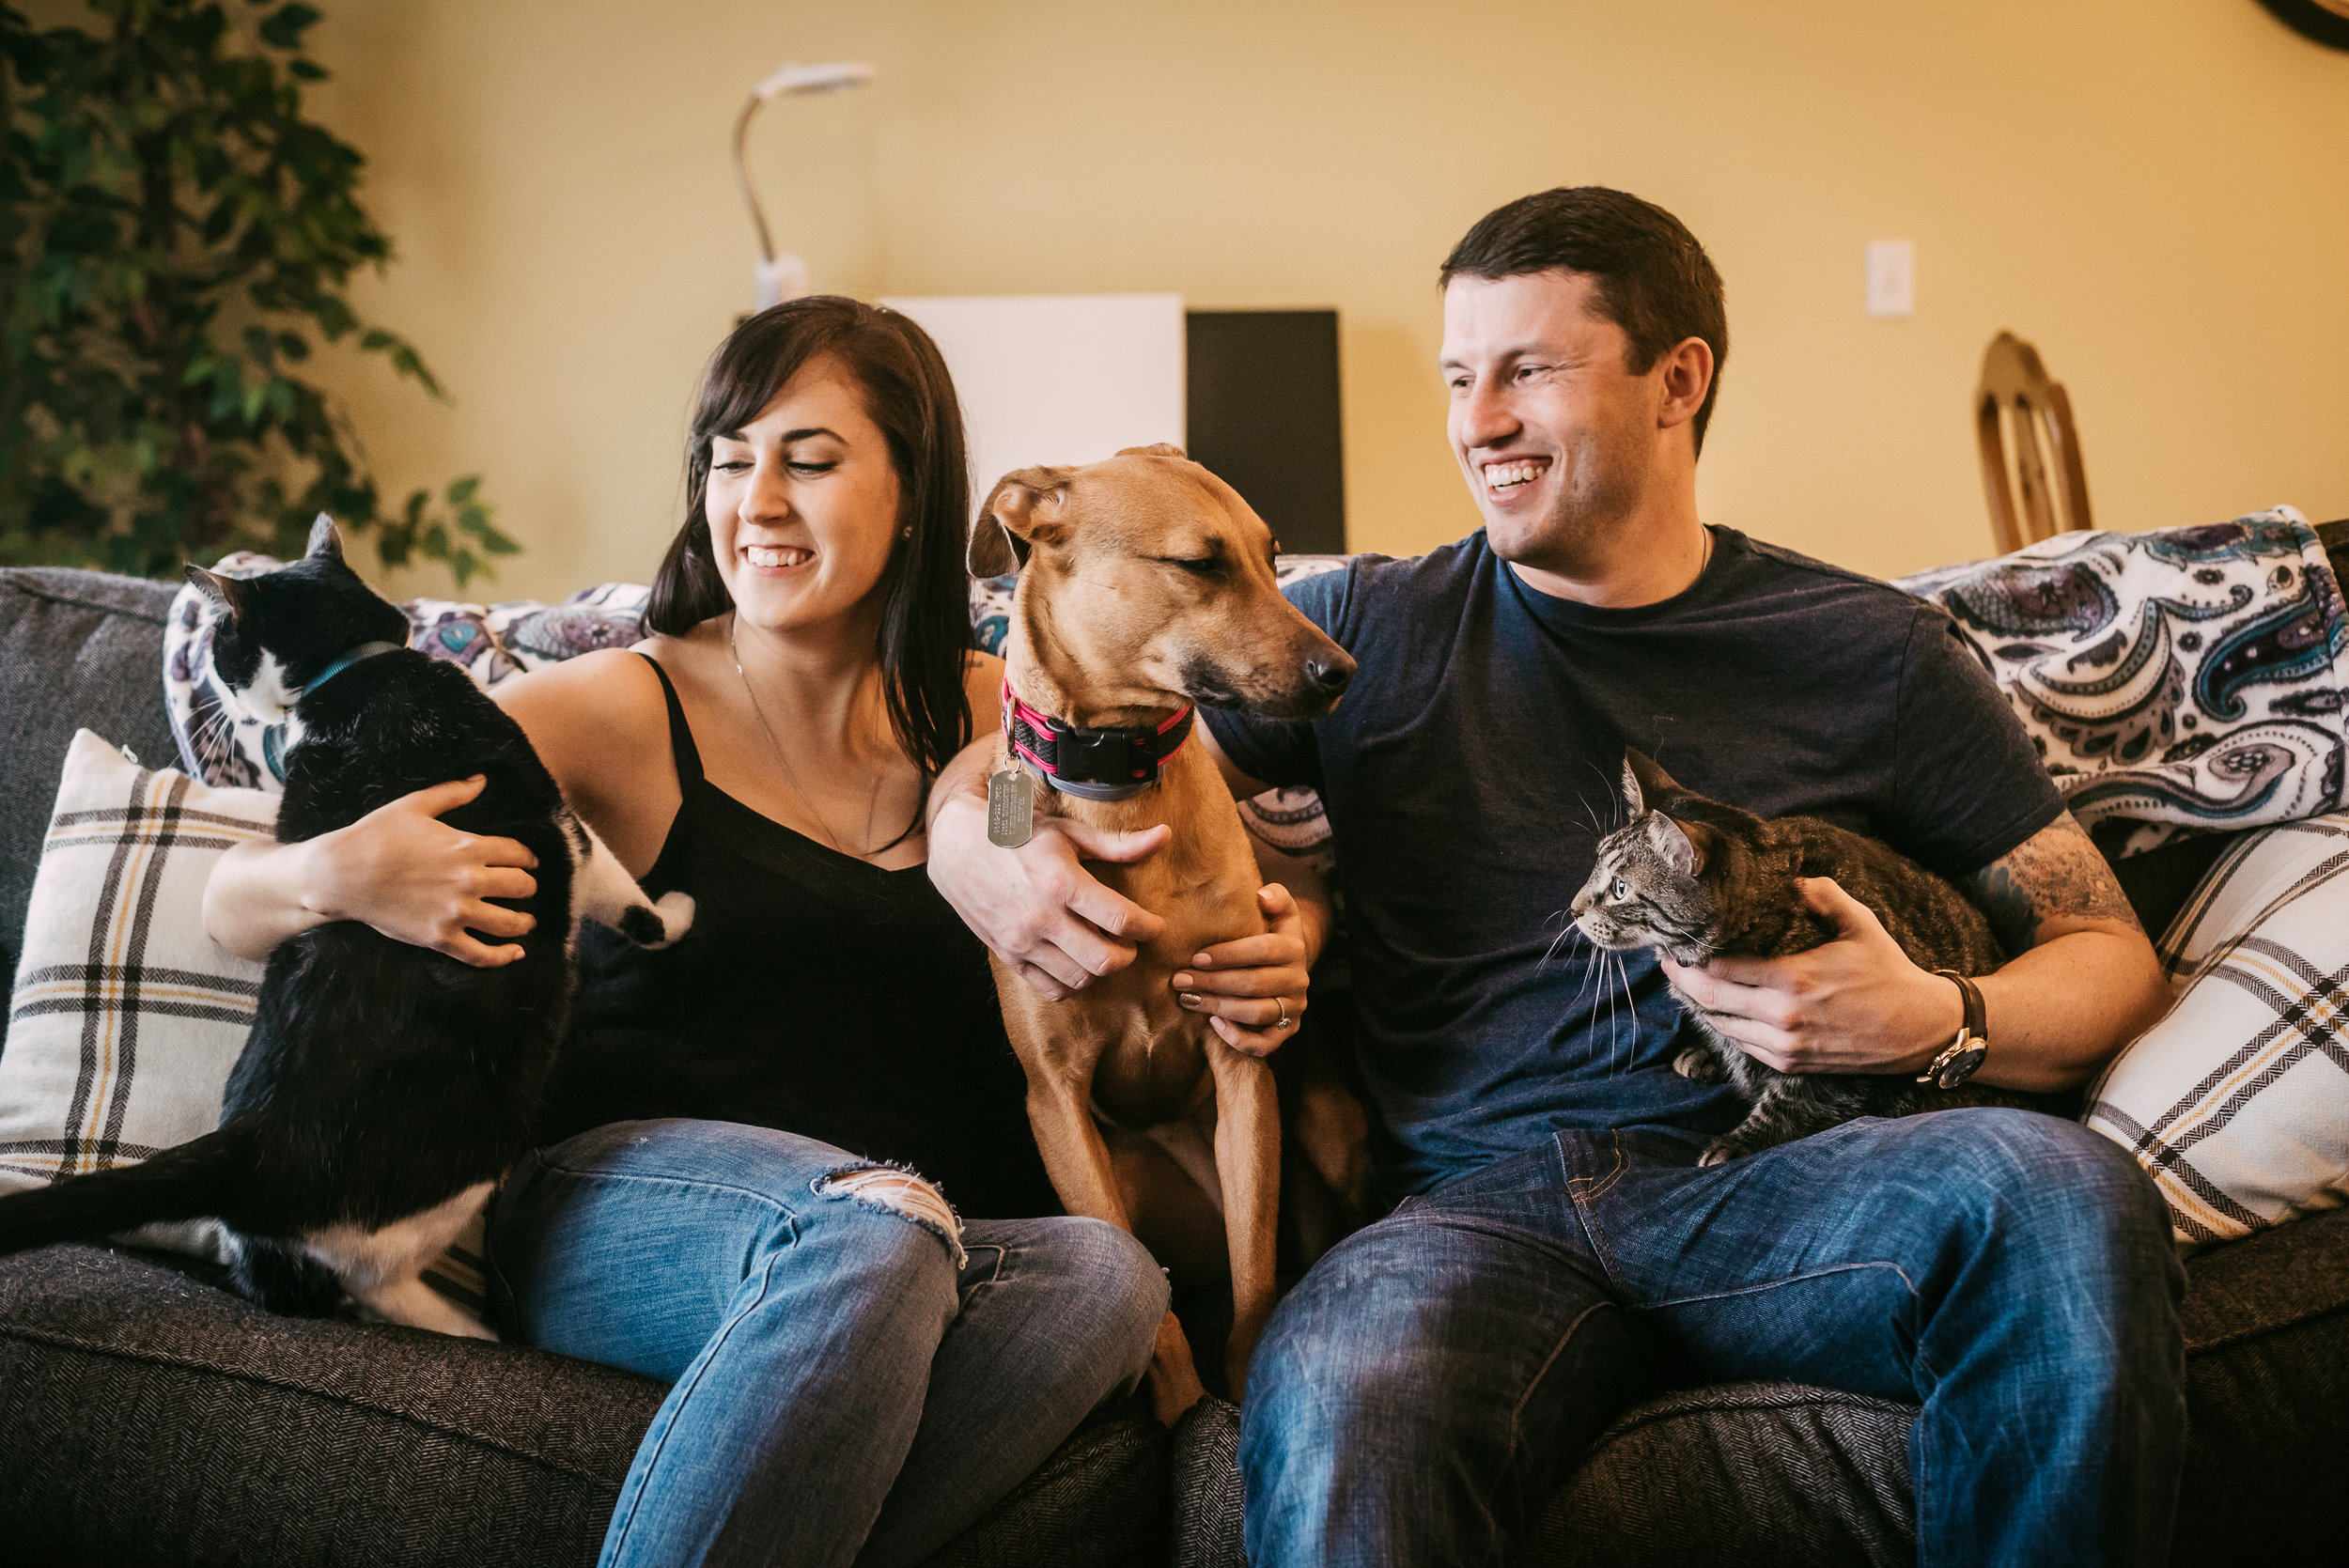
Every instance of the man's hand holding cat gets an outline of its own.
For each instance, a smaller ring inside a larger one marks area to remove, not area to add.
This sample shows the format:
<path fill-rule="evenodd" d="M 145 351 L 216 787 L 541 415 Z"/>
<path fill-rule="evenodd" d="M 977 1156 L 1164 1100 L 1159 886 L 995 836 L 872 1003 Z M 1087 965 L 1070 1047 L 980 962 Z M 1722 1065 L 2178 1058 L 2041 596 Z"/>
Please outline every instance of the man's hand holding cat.
<path fill-rule="evenodd" d="M 1955 1033 L 1963 1019 L 1963 1003 L 1956 986 L 1913 964 L 1873 913 L 1829 877 L 1801 879 L 1804 902 L 1835 924 L 1838 934 L 1821 946 L 1782 959 L 1718 958 L 1698 969 L 1661 960 L 1667 975 L 1683 993 L 1713 1014 L 1712 1026 L 1755 1059 L 1782 1073 L 1887 1073 L 1921 1071 Z"/>

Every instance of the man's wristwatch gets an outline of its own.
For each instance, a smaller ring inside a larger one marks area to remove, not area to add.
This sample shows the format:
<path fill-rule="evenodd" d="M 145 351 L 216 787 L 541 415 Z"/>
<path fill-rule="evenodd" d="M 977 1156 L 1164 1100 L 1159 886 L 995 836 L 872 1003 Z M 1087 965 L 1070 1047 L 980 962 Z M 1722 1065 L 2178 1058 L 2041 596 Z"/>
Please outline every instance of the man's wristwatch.
<path fill-rule="evenodd" d="M 1982 995 L 1970 979 L 1948 970 L 1935 970 L 1936 974 L 1952 980 L 1959 988 L 1963 1001 L 1963 1023 L 1952 1041 L 1939 1051 L 1917 1081 L 1921 1084 L 1930 1083 L 1945 1090 L 1954 1089 L 1975 1074 L 1987 1058 L 1985 1006 Z"/>

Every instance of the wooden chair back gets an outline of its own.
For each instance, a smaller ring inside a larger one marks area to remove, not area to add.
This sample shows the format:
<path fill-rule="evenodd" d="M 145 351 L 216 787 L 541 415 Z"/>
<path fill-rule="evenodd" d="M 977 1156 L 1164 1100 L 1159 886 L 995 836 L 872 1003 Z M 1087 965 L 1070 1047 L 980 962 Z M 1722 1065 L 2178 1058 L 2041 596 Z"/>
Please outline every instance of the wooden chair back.
<path fill-rule="evenodd" d="M 1976 422 L 1981 465 L 1998 552 L 2004 553 L 2060 533 L 2092 527 L 2074 415 L 2063 386 L 2049 378 L 2033 346 L 2003 331 L 1986 348 L 1975 397 Z"/>

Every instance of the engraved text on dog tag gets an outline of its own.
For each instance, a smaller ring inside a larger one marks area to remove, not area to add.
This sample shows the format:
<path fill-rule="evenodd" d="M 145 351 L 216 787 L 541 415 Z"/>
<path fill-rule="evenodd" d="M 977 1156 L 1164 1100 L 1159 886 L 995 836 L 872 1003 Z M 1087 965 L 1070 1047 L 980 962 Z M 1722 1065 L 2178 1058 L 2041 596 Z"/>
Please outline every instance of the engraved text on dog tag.
<path fill-rule="evenodd" d="M 1033 837 L 1035 787 L 1034 778 L 1024 768 L 1015 768 L 991 775 L 988 784 L 989 842 L 1000 847 L 1016 848 L 1027 843 Z"/>

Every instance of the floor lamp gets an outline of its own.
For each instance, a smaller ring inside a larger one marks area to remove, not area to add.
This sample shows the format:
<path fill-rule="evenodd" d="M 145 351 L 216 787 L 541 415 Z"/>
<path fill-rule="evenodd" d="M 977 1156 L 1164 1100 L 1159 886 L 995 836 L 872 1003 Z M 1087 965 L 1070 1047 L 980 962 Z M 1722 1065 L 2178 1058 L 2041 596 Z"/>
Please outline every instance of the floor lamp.
<path fill-rule="evenodd" d="M 733 160 L 739 185 L 754 224 L 761 257 L 755 264 L 755 309 L 761 310 L 808 292 L 807 264 L 797 255 L 777 255 L 747 167 L 746 137 L 754 116 L 768 101 L 779 97 L 832 92 L 862 85 L 874 78 L 874 67 L 866 62 L 838 62 L 807 66 L 785 64 L 754 86 L 738 119 L 733 143 Z"/>

